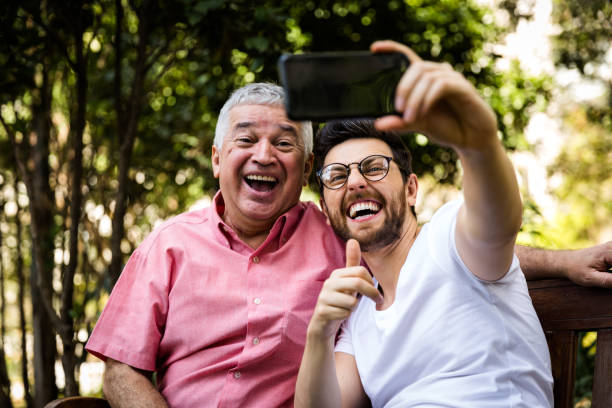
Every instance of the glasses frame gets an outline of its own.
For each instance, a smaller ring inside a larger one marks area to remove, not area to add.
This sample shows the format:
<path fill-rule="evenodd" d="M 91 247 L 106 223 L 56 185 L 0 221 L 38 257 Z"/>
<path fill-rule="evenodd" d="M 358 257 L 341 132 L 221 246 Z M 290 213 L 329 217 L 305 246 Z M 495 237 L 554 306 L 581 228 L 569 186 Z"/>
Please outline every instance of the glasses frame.
<path fill-rule="evenodd" d="M 326 188 L 333 190 L 337 190 L 345 186 L 350 176 L 351 171 L 351 167 L 353 164 L 357 164 L 357 168 L 360 174 L 366 179 L 370 181 L 379 181 L 383 179 L 388 175 L 390 168 L 390 164 L 393 160 L 393 157 L 388 156 L 379 154 L 376 154 L 367 156 L 358 162 L 352 162 L 347 164 L 341 163 L 331 163 L 325 166 L 316 172 L 317 177 L 320 183 Z M 364 173 L 362 169 L 362 164 L 367 160 L 373 157 L 381 157 L 385 159 L 387 164 L 387 168 L 385 173 L 380 177 L 372 178 Z M 336 187 L 330 187 L 323 181 L 322 174 L 329 167 L 336 165 L 343 166 L 346 170 L 347 173 L 344 182 L 340 185 Z"/>

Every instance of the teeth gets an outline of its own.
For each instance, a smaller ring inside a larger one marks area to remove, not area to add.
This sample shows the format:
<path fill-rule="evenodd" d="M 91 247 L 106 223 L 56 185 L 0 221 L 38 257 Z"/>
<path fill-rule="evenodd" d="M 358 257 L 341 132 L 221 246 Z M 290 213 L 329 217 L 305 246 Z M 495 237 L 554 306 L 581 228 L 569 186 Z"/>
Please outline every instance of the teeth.
<path fill-rule="evenodd" d="M 256 181 L 272 182 L 276 182 L 276 180 L 274 177 L 261 175 L 248 175 L 247 174 L 246 179 Z"/>
<path fill-rule="evenodd" d="M 367 202 L 360 202 L 355 204 L 350 207 L 349 212 L 349 216 L 354 219 L 358 211 L 369 210 L 373 212 L 377 212 L 381 209 L 379 204 L 374 202 L 369 201 Z"/>

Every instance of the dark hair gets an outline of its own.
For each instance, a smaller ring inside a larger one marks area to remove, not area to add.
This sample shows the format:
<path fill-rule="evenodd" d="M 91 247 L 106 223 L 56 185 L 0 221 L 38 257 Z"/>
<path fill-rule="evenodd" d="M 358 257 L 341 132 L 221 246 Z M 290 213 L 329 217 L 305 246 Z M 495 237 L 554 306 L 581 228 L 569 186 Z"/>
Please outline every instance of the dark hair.
<path fill-rule="evenodd" d="M 391 148 L 393 159 L 399 167 L 404 182 L 406 182 L 409 176 L 412 172 L 412 158 L 409 150 L 398 133 L 389 131 L 381 131 L 375 128 L 373 119 L 347 119 L 345 120 L 335 120 L 327 122 L 325 126 L 319 130 L 315 139 L 314 153 L 315 161 L 315 169 L 321 169 L 328 153 L 333 147 L 350 139 L 367 138 L 373 138 L 380 139 Z M 323 198 L 323 184 L 317 179 L 320 194 Z M 411 206 L 412 213 L 416 215 L 414 207 Z"/>
<path fill-rule="evenodd" d="M 352 119 L 350 120 L 339 120 L 329 121 L 318 133 L 315 142 L 314 152 L 315 154 L 315 169 L 321 169 L 327 154 L 333 147 L 349 139 L 364 138 L 374 138 L 379 139 L 386 143 L 392 151 L 393 159 L 400 168 L 404 183 L 412 172 L 412 158 L 410 152 L 404 143 L 399 134 L 393 132 L 381 131 L 375 128 L 373 119 Z M 320 186 L 320 191 L 322 194 L 322 186 Z"/>

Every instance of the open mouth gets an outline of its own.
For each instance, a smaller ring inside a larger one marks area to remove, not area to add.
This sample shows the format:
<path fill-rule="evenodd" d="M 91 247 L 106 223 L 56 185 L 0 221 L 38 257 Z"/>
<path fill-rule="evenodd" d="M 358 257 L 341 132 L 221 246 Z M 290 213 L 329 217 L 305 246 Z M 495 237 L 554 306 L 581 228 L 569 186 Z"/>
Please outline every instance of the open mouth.
<path fill-rule="evenodd" d="M 352 220 L 357 220 L 369 217 L 376 214 L 380 211 L 382 206 L 378 203 L 373 201 L 361 201 L 353 204 L 349 207 L 347 214 Z"/>
<path fill-rule="evenodd" d="M 251 174 L 244 177 L 246 183 L 253 189 L 259 192 L 267 192 L 272 190 L 278 183 L 277 179 L 275 177 L 263 175 L 257 175 Z"/>

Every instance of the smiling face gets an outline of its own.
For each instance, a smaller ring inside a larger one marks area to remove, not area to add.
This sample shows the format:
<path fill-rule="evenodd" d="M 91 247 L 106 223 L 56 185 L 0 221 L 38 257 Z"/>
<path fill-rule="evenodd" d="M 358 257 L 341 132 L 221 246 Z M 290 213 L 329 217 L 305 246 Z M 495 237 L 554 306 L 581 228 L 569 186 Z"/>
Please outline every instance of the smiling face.
<path fill-rule="evenodd" d="M 299 134 L 299 125 L 287 119 L 284 108 L 280 106 L 254 105 L 237 105 L 230 110 L 230 126 L 220 149 L 213 145 L 212 152 L 213 175 L 218 178 L 225 205 L 224 220 L 238 232 L 247 230 L 251 233 L 263 232 L 270 228 L 276 219 L 299 201 L 302 186 L 306 184 L 312 165 L 312 156 L 305 158 L 304 145 Z"/>
<path fill-rule="evenodd" d="M 360 174 L 356 164 L 351 165 L 351 172 L 345 185 L 338 190 L 323 189 L 323 208 L 334 230 L 344 239 L 354 238 L 359 241 L 362 251 L 375 251 L 398 241 L 406 229 L 405 224 L 417 221 L 411 213 L 406 211 L 407 205 L 414 205 L 416 198 L 416 178 L 412 173 L 405 184 L 397 164 L 392 161 L 387 176 L 381 180 L 369 181 Z M 333 147 L 325 157 L 324 166 L 333 163 L 357 163 L 367 156 L 375 154 L 392 156 L 390 147 L 380 139 L 372 138 L 348 139 Z"/>

